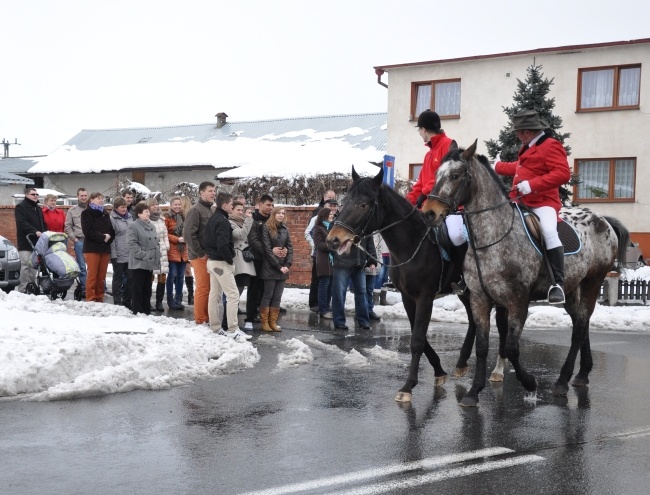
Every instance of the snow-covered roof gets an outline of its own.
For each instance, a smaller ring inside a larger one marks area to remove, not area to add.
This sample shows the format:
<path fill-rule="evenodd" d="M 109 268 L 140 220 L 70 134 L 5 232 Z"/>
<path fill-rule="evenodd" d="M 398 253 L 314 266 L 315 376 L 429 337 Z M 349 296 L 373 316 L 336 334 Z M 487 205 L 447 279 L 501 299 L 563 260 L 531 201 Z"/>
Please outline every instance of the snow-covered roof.
<path fill-rule="evenodd" d="M 29 173 L 82 173 L 142 169 L 211 167 L 215 169 L 239 169 L 222 172 L 219 178 L 256 176 L 261 174 L 280 176 L 296 173 L 309 175 L 336 172 L 348 173 L 352 164 L 362 172 L 372 166 L 369 162 L 381 162 L 386 149 L 386 113 L 367 114 L 297 118 L 247 122 L 228 122 L 219 129 L 214 123 L 206 124 L 151 128 L 84 130 L 29 169 Z"/>
<path fill-rule="evenodd" d="M 33 180 L 29 178 L 22 177 L 18 175 L 0 170 L 0 184 L 21 184 L 26 186 L 34 184 Z"/>

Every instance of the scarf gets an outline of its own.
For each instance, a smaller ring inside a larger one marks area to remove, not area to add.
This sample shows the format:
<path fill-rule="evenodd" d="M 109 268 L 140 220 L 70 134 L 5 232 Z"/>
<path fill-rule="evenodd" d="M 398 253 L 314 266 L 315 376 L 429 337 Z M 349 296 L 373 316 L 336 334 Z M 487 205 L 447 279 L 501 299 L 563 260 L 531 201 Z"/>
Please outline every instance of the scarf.
<path fill-rule="evenodd" d="M 128 211 L 129 210 L 127 210 L 124 215 L 119 214 L 119 211 L 118 214 L 119 216 L 125 219 L 128 219 L 130 215 Z"/>
<path fill-rule="evenodd" d="M 184 218 L 182 212 L 176 213 L 170 210 L 167 212 L 167 217 L 175 221 L 174 235 L 178 237 L 182 237 Z"/>
<path fill-rule="evenodd" d="M 77 206 L 81 208 L 81 209 L 85 209 L 87 207 L 87 203 L 79 202 L 78 201 Z"/>
<path fill-rule="evenodd" d="M 160 218 L 160 210 L 156 213 L 155 213 L 150 210 L 150 216 L 149 218 L 151 222 L 157 222 Z"/>
<path fill-rule="evenodd" d="M 52 207 L 48 205 L 45 205 L 48 210 L 52 211 L 57 207 Z"/>
<path fill-rule="evenodd" d="M 242 228 L 245 220 L 245 217 L 232 214 L 229 217 L 229 219 L 237 224 L 239 228 Z"/>
<path fill-rule="evenodd" d="M 88 203 L 88 206 L 92 209 L 96 211 L 102 212 L 104 211 L 104 207 L 93 203 Z"/>

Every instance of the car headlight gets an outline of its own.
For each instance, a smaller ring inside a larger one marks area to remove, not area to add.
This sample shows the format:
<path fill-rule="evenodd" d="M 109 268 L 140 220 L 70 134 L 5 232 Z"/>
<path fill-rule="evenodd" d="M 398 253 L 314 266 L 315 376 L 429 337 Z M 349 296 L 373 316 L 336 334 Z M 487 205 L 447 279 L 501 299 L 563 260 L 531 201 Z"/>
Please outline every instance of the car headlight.
<path fill-rule="evenodd" d="M 7 257 L 8 255 L 8 260 L 16 260 L 20 259 L 18 250 L 14 247 L 10 247 L 12 248 L 8 251 Z"/>

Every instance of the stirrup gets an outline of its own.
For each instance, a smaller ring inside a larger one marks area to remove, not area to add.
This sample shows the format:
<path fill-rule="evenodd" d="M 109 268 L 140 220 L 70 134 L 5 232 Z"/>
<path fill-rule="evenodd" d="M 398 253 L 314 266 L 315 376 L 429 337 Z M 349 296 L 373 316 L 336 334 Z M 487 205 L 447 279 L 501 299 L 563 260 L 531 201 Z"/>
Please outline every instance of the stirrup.
<path fill-rule="evenodd" d="M 467 292 L 467 287 L 464 281 L 464 279 L 462 279 L 458 282 L 452 282 L 450 285 L 453 293 L 457 295 L 465 295 Z"/>
<path fill-rule="evenodd" d="M 556 284 L 550 287 L 548 292 L 547 301 L 550 304 L 565 304 L 565 297 L 563 289 L 560 285 Z"/>

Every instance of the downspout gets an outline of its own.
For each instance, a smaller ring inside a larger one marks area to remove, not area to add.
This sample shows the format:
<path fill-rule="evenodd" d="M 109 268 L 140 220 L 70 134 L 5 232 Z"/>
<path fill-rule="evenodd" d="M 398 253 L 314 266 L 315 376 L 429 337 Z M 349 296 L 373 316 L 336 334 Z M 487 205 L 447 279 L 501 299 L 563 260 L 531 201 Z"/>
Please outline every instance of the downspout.
<path fill-rule="evenodd" d="M 377 68 L 376 67 L 375 72 L 377 76 L 377 83 L 382 86 L 386 88 L 388 88 L 388 85 L 385 83 L 381 81 L 381 77 L 384 73 L 384 70 Z"/>

